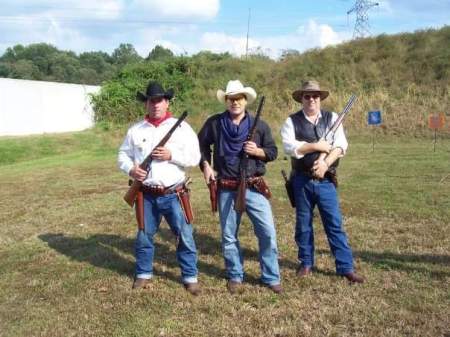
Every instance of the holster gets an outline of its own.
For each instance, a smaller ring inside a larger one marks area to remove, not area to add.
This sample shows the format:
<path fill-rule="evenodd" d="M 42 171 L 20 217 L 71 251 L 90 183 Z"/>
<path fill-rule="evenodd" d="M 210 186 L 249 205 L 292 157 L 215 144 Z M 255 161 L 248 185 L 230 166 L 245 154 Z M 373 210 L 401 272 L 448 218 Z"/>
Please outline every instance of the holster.
<path fill-rule="evenodd" d="M 139 191 L 136 196 L 135 205 L 136 221 L 137 219 L 138 230 L 144 230 L 145 226 L 144 225 L 144 201 L 143 192 Z"/>
<path fill-rule="evenodd" d="M 176 193 L 180 202 L 181 207 L 183 211 L 186 221 L 188 224 L 192 224 L 192 223 L 194 219 L 193 212 L 190 201 L 190 192 L 188 188 L 184 185 L 181 189 L 177 190 Z"/>
<path fill-rule="evenodd" d="M 217 195 L 218 191 L 217 180 L 210 180 L 209 184 L 208 182 L 208 187 L 210 195 L 211 209 L 213 213 L 217 212 Z"/>
<path fill-rule="evenodd" d="M 292 174 L 291 177 L 285 183 L 285 187 L 288 197 L 289 200 L 292 207 L 295 208 L 296 206 L 294 192 L 294 190 L 292 182 Z"/>
<path fill-rule="evenodd" d="M 266 182 L 262 176 L 257 176 L 259 177 L 255 177 L 249 178 L 247 183 L 248 187 L 252 187 L 268 199 L 270 199 L 272 195 L 270 190 Z"/>

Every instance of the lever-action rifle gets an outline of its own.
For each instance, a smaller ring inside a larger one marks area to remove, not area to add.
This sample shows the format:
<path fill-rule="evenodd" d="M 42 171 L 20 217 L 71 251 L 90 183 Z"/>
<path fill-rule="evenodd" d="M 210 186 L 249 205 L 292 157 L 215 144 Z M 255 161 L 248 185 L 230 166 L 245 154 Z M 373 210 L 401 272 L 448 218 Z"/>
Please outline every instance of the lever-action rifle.
<path fill-rule="evenodd" d="M 189 112 L 185 111 L 183 113 L 177 121 L 167 133 L 144 160 L 139 166 L 142 169 L 147 171 L 147 176 L 149 172 L 151 164 L 153 160 L 152 155 L 153 150 L 157 148 L 165 145 L 168 140 L 169 140 L 173 133 L 187 116 Z M 132 207 L 133 207 L 138 193 L 142 186 L 142 182 L 138 180 L 134 180 L 130 186 L 129 190 L 127 192 L 124 197 L 124 200 Z"/>
<path fill-rule="evenodd" d="M 321 138 L 321 140 L 325 140 L 329 142 L 331 142 L 331 140 L 334 136 L 335 133 L 339 127 L 343 122 L 344 119 L 347 115 L 356 99 L 356 95 L 352 94 L 349 100 L 343 110 L 339 115 L 338 117 L 331 127 Z M 323 160 L 327 157 L 327 153 L 321 153 L 318 158 L 319 159 L 323 159 Z M 331 135 L 331 138 L 328 137 Z"/>
<path fill-rule="evenodd" d="M 246 208 L 245 196 L 246 194 L 246 186 L 247 170 L 249 155 L 244 152 L 243 157 L 240 163 L 240 182 L 238 187 L 236 199 L 234 209 L 239 212 L 244 212 Z M 246 141 L 250 141 L 253 139 L 260 116 L 261 115 L 265 100 L 265 96 L 261 96 L 261 98 L 257 110 L 253 125 L 250 130 Z"/>

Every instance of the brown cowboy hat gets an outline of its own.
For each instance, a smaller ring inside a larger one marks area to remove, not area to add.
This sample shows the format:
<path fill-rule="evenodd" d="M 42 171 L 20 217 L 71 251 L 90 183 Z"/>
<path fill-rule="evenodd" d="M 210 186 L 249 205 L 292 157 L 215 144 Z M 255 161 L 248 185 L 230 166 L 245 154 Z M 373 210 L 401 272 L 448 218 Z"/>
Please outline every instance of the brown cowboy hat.
<path fill-rule="evenodd" d="M 314 80 L 309 80 L 302 83 L 301 88 L 293 92 L 292 95 L 293 99 L 301 103 L 302 101 L 303 94 L 307 92 L 316 92 L 320 93 L 320 96 L 321 100 L 325 100 L 329 95 L 329 91 L 323 90 L 321 90 L 318 82 Z"/>
<path fill-rule="evenodd" d="M 174 90 L 172 89 L 164 90 L 162 86 L 158 82 L 154 81 L 150 81 L 147 87 L 146 92 L 145 94 L 141 92 L 137 92 L 136 98 L 140 101 L 145 102 L 149 99 L 155 97 L 161 97 L 165 98 L 169 100 L 174 97 Z"/>

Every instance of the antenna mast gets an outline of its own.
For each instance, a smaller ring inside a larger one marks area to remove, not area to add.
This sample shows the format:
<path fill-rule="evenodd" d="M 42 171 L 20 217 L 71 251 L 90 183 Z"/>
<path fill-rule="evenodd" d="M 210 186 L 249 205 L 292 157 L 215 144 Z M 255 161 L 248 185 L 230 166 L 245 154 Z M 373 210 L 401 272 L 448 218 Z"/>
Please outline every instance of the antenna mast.
<path fill-rule="evenodd" d="M 368 14 L 368 10 L 371 8 L 379 5 L 379 3 L 368 0 L 356 0 L 355 4 L 346 14 L 349 15 L 354 12 L 356 12 L 356 21 L 354 29 L 353 38 L 354 39 L 362 38 L 366 37 L 370 35 L 370 28 Z"/>
<path fill-rule="evenodd" d="M 246 44 L 246 60 L 248 57 L 248 46 L 249 34 L 250 22 L 251 8 L 249 8 L 248 21 L 247 31 Z"/>

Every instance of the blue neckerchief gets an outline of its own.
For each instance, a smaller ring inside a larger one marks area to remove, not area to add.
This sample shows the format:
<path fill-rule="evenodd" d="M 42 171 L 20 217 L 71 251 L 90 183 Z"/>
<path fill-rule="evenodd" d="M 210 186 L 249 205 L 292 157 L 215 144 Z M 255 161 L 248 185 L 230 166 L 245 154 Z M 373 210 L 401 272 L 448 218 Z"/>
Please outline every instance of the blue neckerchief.
<path fill-rule="evenodd" d="M 245 117 L 241 121 L 239 125 L 235 125 L 232 121 L 229 113 L 227 110 L 220 119 L 221 137 L 219 137 L 219 155 L 224 157 L 226 165 L 235 166 L 238 162 L 243 148 L 243 144 L 247 139 L 250 129 L 250 118 L 247 112 L 245 112 Z"/>

